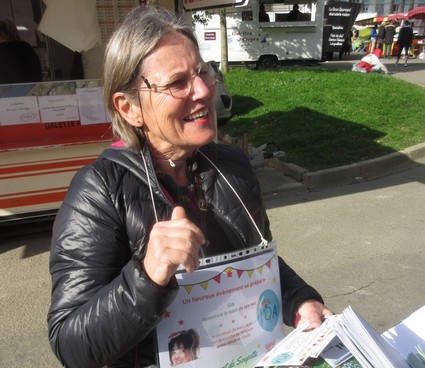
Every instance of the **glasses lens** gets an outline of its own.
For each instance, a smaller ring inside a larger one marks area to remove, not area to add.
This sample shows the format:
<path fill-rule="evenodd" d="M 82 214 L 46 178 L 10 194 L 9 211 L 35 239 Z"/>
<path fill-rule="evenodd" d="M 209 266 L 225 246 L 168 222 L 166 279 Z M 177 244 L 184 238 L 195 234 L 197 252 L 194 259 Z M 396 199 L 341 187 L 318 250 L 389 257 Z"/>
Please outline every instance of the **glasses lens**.
<path fill-rule="evenodd" d="M 169 90 L 171 94 L 174 98 L 184 98 L 189 95 L 193 88 L 193 84 L 196 77 L 201 78 L 202 82 L 210 89 L 216 82 L 216 74 L 214 70 L 210 64 L 204 64 L 198 71 L 198 72 L 194 74 L 190 77 L 186 79 L 179 80 L 179 83 L 174 82 L 169 86 Z"/>

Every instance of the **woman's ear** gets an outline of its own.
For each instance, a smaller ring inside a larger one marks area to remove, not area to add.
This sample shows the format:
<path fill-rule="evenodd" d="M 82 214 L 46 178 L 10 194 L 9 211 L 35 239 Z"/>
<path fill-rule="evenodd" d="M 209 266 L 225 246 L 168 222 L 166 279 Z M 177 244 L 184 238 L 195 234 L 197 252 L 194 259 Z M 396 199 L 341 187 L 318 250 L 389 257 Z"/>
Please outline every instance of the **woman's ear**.
<path fill-rule="evenodd" d="M 139 106 L 131 102 L 126 95 L 122 92 L 117 92 L 112 95 L 113 102 L 116 109 L 127 122 L 132 126 L 139 127 L 143 126 L 143 120 L 141 110 Z"/>

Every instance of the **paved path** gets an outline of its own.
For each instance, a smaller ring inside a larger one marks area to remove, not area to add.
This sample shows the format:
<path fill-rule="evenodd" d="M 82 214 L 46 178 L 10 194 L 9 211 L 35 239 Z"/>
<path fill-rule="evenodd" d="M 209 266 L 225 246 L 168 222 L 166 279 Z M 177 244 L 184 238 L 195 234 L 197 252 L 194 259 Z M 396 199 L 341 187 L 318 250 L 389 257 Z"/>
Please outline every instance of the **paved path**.
<path fill-rule="evenodd" d="M 273 234 L 278 243 L 280 253 L 295 270 L 322 293 L 326 303 L 337 312 L 341 312 L 346 306 L 351 305 L 357 310 L 380 332 L 385 331 L 425 304 L 425 210 L 425 157 L 409 167 L 405 167 L 375 179 L 354 184 L 330 187 L 310 192 L 303 187 L 285 192 L 264 195 Z"/>

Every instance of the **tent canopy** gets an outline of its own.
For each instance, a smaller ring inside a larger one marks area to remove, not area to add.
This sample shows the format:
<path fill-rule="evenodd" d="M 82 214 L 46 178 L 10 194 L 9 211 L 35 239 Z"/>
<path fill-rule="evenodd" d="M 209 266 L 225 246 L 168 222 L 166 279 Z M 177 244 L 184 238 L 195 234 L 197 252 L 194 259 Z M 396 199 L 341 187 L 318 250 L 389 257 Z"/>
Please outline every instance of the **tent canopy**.
<path fill-rule="evenodd" d="M 396 13 L 388 15 L 387 20 L 395 20 L 395 19 L 399 20 L 403 19 L 407 19 L 408 15 L 408 13 Z"/>
<path fill-rule="evenodd" d="M 408 12 L 408 18 L 411 19 L 425 19 L 425 6 L 421 6 L 416 8 L 415 8 Z"/>

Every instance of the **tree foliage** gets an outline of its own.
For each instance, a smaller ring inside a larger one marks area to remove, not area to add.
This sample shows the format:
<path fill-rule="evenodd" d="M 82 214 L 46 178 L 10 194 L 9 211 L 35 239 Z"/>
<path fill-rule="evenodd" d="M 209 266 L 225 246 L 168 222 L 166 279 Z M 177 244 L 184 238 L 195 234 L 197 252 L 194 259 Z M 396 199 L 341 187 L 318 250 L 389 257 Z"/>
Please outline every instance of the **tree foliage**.
<path fill-rule="evenodd" d="M 210 12 L 206 10 L 204 11 L 199 11 L 195 12 L 192 16 L 192 24 L 194 25 L 197 23 L 204 25 L 205 25 L 211 20 L 212 16 L 211 12 Z"/>

